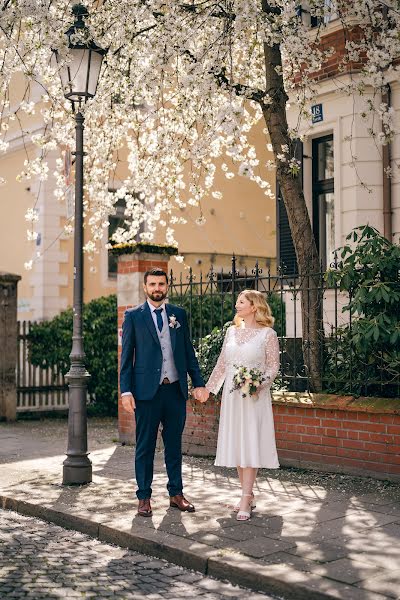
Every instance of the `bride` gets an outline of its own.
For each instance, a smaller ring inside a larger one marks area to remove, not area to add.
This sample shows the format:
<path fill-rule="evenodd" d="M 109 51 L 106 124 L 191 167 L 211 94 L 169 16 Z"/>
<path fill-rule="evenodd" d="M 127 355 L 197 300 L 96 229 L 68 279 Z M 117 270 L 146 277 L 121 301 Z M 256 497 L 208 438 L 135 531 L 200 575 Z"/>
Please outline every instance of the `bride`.
<path fill-rule="evenodd" d="M 217 394 L 224 382 L 215 466 L 237 467 L 242 493 L 240 501 L 236 508 L 238 521 L 247 521 L 251 516 L 251 511 L 255 506 L 253 489 L 258 468 L 279 468 L 276 446 L 270 389 L 271 385 L 279 370 L 279 343 L 276 332 L 272 328 L 275 321 L 261 291 L 245 290 L 237 297 L 236 312 L 233 325 L 228 328 L 220 356 L 206 386 L 210 393 Z M 201 398 L 204 403 L 207 399 L 208 395 Z"/>

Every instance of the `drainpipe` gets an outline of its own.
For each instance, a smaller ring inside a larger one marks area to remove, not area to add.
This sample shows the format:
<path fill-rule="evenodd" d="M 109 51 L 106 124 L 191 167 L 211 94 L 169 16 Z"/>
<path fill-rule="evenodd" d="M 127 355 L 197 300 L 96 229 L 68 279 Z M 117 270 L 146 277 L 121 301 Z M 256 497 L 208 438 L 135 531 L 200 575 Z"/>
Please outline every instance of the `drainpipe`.
<path fill-rule="evenodd" d="M 387 171 L 391 165 L 391 144 L 389 143 L 382 146 L 383 151 L 382 156 L 383 182 L 383 211 L 384 231 L 384 235 L 391 243 L 393 234 L 392 229 L 392 177 L 387 175 Z M 391 105 L 391 89 L 389 84 L 387 84 L 382 94 L 382 103 L 386 103 L 389 108 Z"/>

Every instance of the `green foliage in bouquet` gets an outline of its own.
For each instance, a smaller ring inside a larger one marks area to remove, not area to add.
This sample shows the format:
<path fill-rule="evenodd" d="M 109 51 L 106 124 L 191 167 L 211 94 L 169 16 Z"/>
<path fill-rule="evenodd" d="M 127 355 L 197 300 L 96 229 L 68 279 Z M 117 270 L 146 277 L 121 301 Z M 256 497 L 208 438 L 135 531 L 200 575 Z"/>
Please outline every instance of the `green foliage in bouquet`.
<path fill-rule="evenodd" d="M 84 305 L 83 314 L 84 348 L 86 356 L 86 367 L 91 376 L 88 386 L 89 410 L 90 414 L 115 416 L 117 412 L 118 386 L 117 347 L 117 300 L 115 295 L 96 299 Z M 68 309 L 49 321 L 33 324 L 30 331 L 28 339 L 30 360 L 33 365 L 44 368 L 55 367 L 65 375 L 69 369 L 70 363 L 69 356 L 72 345 L 72 309 Z"/>
<path fill-rule="evenodd" d="M 343 310 L 351 319 L 351 324 L 341 326 L 336 334 L 326 340 L 325 386 L 330 391 L 350 392 L 360 395 L 381 395 L 392 397 L 399 394 L 400 384 L 400 246 L 390 242 L 371 226 L 361 226 L 353 230 L 346 239 L 349 243 L 338 250 L 339 260 L 336 267 L 327 272 L 326 277 L 328 284 L 348 293 L 349 299 Z"/>

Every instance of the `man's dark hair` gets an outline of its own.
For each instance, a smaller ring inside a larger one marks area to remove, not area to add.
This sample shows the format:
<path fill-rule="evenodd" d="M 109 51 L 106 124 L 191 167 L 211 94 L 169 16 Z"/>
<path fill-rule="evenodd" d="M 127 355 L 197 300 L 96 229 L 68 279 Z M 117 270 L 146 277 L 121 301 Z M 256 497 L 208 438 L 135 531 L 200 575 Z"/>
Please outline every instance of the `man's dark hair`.
<path fill-rule="evenodd" d="M 168 275 L 163 269 L 156 267 L 149 270 L 144 273 L 144 285 L 145 283 L 146 285 L 148 276 L 155 276 L 160 277 L 165 276 L 167 284 L 168 282 Z"/>

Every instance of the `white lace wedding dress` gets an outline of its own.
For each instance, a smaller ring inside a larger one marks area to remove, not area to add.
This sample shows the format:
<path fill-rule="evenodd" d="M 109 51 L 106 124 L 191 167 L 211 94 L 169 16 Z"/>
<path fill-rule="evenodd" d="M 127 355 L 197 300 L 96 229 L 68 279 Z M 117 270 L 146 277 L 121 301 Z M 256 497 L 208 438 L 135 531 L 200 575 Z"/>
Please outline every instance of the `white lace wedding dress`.
<path fill-rule="evenodd" d="M 279 370 L 279 343 L 276 332 L 268 327 L 254 329 L 231 326 L 227 330 L 221 354 L 206 386 L 209 391 L 216 395 L 225 381 L 222 398 L 217 449 L 215 465 L 230 467 L 279 468 L 279 464 L 275 442 L 275 436 L 270 387 Z M 235 371 L 235 365 L 261 369 L 266 379 L 256 396 L 242 398 L 240 390 L 230 391 L 233 387 L 233 378 Z"/>

